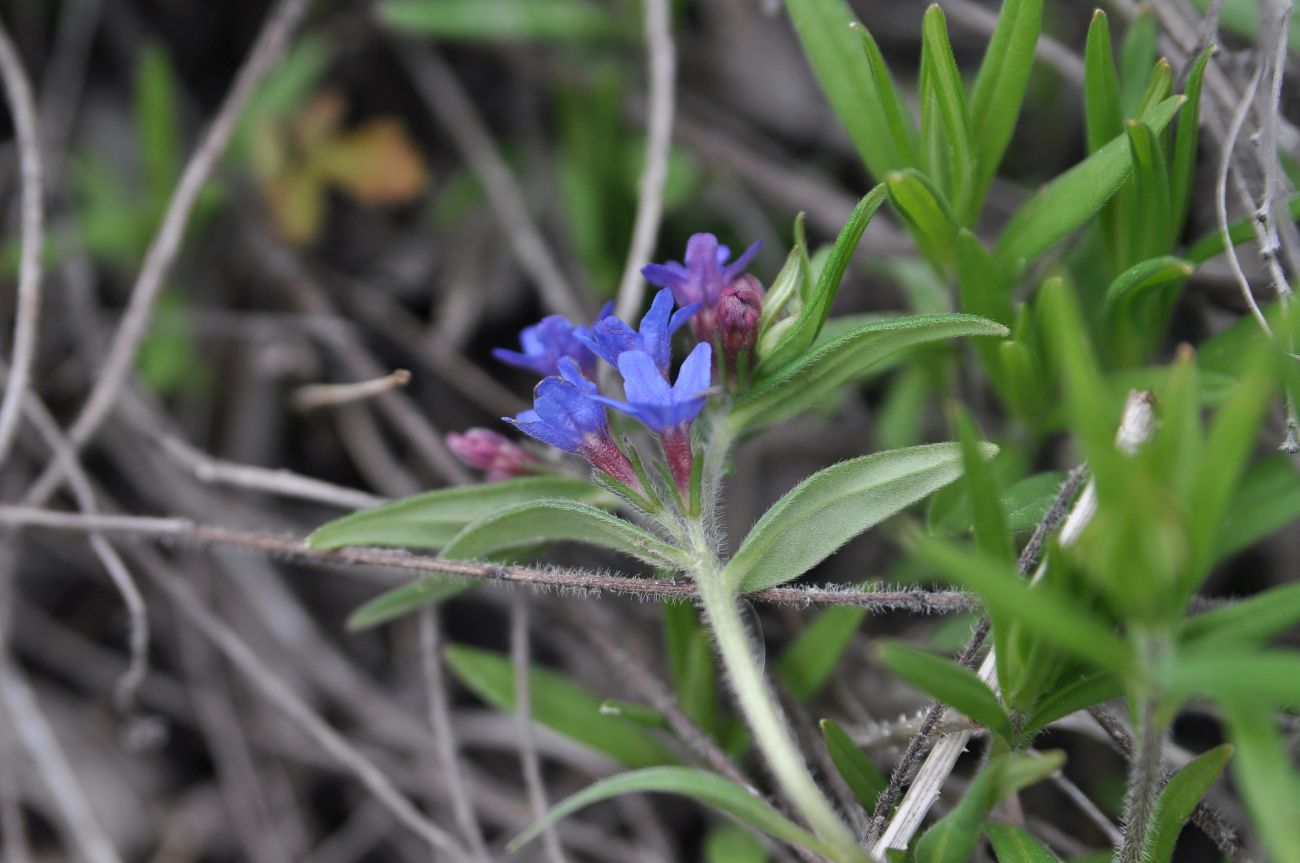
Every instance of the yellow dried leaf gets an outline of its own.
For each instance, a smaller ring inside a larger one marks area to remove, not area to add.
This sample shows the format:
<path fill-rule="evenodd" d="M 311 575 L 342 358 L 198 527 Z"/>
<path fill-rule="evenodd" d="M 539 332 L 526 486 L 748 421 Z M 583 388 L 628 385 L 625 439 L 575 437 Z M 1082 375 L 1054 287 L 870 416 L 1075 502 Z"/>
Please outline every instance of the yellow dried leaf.
<path fill-rule="evenodd" d="M 404 203 L 415 199 L 422 191 L 427 181 L 427 173 L 423 159 L 398 120 L 377 118 L 336 138 L 316 153 L 316 164 L 322 175 L 344 190 L 361 203 L 375 205 Z"/>

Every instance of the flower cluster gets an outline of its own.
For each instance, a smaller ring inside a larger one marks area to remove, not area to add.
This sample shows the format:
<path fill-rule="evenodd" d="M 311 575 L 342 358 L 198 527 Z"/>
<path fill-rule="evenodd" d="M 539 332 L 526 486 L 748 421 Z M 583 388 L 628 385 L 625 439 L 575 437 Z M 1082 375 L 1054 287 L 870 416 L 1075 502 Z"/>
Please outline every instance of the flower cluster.
<path fill-rule="evenodd" d="M 615 440 L 609 426 L 607 407 L 631 416 L 658 435 L 671 476 L 681 495 L 689 496 L 694 462 L 690 430 L 712 393 L 715 346 L 721 353 L 718 364 L 724 378 L 750 362 L 762 300 L 762 285 L 743 271 L 760 246 L 756 243 L 729 265 L 730 251 L 711 234 L 695 234 L 688 243 L 685 263 L 651 264 L 642 270 L 647 280 L 661 288 L 636 328 L 615 316 L 609 303 L 590 326 L 580 326 L 557 314 L 521 331 L 521 351 L 498 349 L 493 354 L 500 360 L 544 376 L 535 388 L 533 408 L 503 420 L 538 441 L 582 456 L 608 477 L 638 493 L 647 492 L 639 466 Z M 532 456 L 493 432 L 477 428 L 463 435 L 449 435 L 448 444 L 466 462 L 487 471 L 487 480 L 523 475 L 537 466 Z M 672 379 L 672 336 L 689 323 L 697 342 Z M 620 373 L 623 398 L 601 392 L 595 379 L 599 359 Z"/>

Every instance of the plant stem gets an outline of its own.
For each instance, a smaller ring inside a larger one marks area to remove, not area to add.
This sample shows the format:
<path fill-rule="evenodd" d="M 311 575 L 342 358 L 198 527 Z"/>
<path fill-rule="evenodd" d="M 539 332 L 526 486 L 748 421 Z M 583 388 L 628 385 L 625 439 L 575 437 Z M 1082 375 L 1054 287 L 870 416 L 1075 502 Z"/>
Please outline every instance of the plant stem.
<path fill-rule="evenodd" d="M 708 546 L 701 523 L 695 520 L 690 527 L 692 550 L 696 558 L 694 572 L 704 610 L 737 701 L 758 746 L 787 796 L 815 833 L 836 851 L 836 859 L 845 863 L 868 859 L 855 838 L 816 783 L 792 738 L 764 678 L 731 590 L 724 582 L 716 557 Z"/>
<path fill-rule="evenodd" d="M 1115 856 L 1116 863 L 1142 863 L 1146 858 L 1146 847 L 1163 773 L 1163 751 L 1164 729 L 1155 721 L 1159 695 L 1150 684 L 1143 680 L 1138 697 L 1135 751 L 1131 766 L 1128 792 L 1125 803 L 1123 841 Z M 1164 646 L 1164 641 L 1150 633 L 1138 633 L 1142 643 L 1142 655 L 1148 671 L 1153 671 Z"/>

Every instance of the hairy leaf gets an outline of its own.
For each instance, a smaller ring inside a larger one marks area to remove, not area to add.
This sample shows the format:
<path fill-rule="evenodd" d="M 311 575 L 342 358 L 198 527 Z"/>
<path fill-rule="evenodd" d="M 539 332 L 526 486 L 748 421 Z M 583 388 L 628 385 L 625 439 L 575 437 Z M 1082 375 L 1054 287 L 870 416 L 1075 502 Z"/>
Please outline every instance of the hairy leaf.
<path fill-rule="evenodd" d="M 553 541 L 575 541 L 615 550 L 662 568 L 681 569 L 687 565 L 682 553 L 645 529 L 606 511 L 582 502 L 558 499 L 544 499 L 513 505 L 479 519 L 468 525 L 446 545 L 442 554 L 450 559 L 479 560 L 499 551 Z"/>
<path fill-rule="evenodd" d="M 558 673 L 534 666 L 528 672 L 533 719 L 583 745 L 604 753 L 620 763 L 633 768 L 675 763 L 677 759 L 657 739 L 634 722 L 600 712 L 602 700 Z M 459 681 L 485 702 L 503 711 L 513 711 L 516 705 L 515 670 L 510 658 L 499 653 L 458 645 L 450 645 L 446 651 L 447 664 Z"/>
<path fill-rule="evenodd" d="M 970 315 L 944 314 L 898 317 L 866 324 L 805 354 L 753 388 L 733 408 L 728 421 L 736 431 L 754 430 L 790 417 L 818 403 L 840 387 L 883 359 L 907 347 L 964 336 L 1005 336 L 1009 331 L 1000 324 Z"/>
<path fill-rule="evenodd" d="M 1152 863 L 1172 863 L 1177 838 L 1190 817 L 1194 808 L 1216 780 L 1232 756 L 1233 748 L 1228 744 L 1223 744 L 1202 754 L 1179 770 L 1169 781 L 1159 795 L 1152 821 L 1148 860 Z"/>
<path fill-rule="evenodd" d="M 783 816 L 768 804 L 728 779 L 699 769 L 680 767 L 658 767 L 629 772 L 600 780 L 557 804 L 541 819 L 510 842 L 506 849 L 512 853 L 534 839 L 551 824 L 591 804 L 629 793 L 657 792 L 681 795 L 718 810 L 773 837 L 819 854 L 833 856 L 833 852 L 818 839 Z"/>
<path fill-rule="evenodd" d="M 583 480 L 552 476 L 539 476 L 513 479 L 500 482 L 440 489 L 354 513 L 323 525 L 308 537 L 307 543 L 311 548 L 330 549 L 353 545 L 388 546 L 433 549 L 441 548 L 472 521 L 518 503 L 546 498 L 557 498 L 593 502 L 613 502 L 612 495 Z"/>
<path fill-rule="evenodd" d="M 886 643 L 880 647 L 884 663 L 898 675 L 941 702 L 965 714 L 978 723 L 1005 738 L 1011 736 L 1011 724 L 992 690 L 975 672 L 951 660 L 896 643 Z"/>
<path fill-rule="evenodd" d="M 807 478 L 779 500 L 756 523 L 722 573 L 725 579 L 742 593 L 782 584 L 807 572 L 850 539 L 957 478 L 961 472 L 961 452 L 957 444 L 937 444 L 871 454 L 837 464 Z M 982 444 L 983 455 L 990 459 L 996 452 L 996 446 Z"/>

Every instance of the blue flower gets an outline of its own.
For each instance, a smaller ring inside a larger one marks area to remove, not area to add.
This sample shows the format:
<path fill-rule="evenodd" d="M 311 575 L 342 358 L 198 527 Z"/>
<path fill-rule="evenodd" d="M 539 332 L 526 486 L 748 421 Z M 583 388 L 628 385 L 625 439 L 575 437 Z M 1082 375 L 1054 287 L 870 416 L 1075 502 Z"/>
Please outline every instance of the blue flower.
<path fill-rule="evenodd" d="M 594 374 L 597 360 L 594 354 L 577 338 L 575 326 L 566 318 L 560 315 L 551 315 L 544 318 L 537 324 L 524 328 L 520 337 L 523 353 L 505 349 L 493 349 L 493 355 L 500 361 L 531 370 L 543 376 L 560 374 L 560 359 L 567 357 L 572 359 L 581 371 L 588 375 Z"/>
<path fill-rule="evenodd" d="M 684 262 L 670 261 L 663 264 L 650 264 L 642 268 L 641 273 L 651 283 L 657 286 L 671 289 L 679 305 L 684 306 L 699 302 L 709 311 L 715 306 L 723 290 L 743 272 L 761 247 L 761 242 L 755 242 L 732 263 L 726 264 L 731 252 L 727 246 L 719 244 L 715 235 L 708 233 L 696 233 L 689 238 Z"/>
<path fill-rule="evenodd" d="M 580 328 L 575 331 L 575 337 L 597 355 L 616 368 L 621 356 L 628 352 L 642 352 L 652 359 L 661 376 L 667 377 L 671 361 L 671 338 L 700 308 L 699 302 L 672 312 L 674 302 L 671 290 L 665 289 L 657 293 L 650 308 L 640 322 L 639 331 L 635 331 L 620 319 L 610 314 L 608 305 L 600 318 L 591 328 Z"/>
<path fill-rule="evenodd" d="M 604 406 L 596 401 L 597 385 L 583 375 L 576 362 L 571 357 L 562 357 L 557 364 L 560 377 L 547 377 L 538 384 L 534 392 L 534 408 L 521 413 L 516 417 L 503 419 L 531 437 L 562 450 L 582 455 L 597 468 L 634 489 L 641 488 L 635 472 L 626 456 L 615 444 L 610 434 Z"/>
<path fill-rule="evenodd" d="M 696 345 L 679 370 L 676 382 L 671 386 L 661 373 L 653 358 L 643 351 L 628 351 L 618 357 L 618 368 L 623 378 L 626 402 L 594 394 L 592 398 L 630 415 L 661 435 L 683 429 L 697 417 L 708 400 L 711 381 L 712 349 L 706 341 Z"/>

